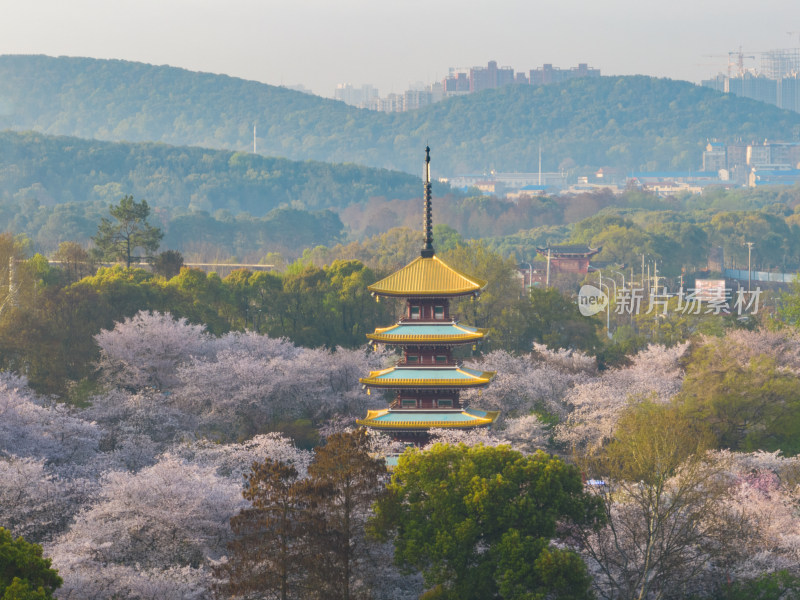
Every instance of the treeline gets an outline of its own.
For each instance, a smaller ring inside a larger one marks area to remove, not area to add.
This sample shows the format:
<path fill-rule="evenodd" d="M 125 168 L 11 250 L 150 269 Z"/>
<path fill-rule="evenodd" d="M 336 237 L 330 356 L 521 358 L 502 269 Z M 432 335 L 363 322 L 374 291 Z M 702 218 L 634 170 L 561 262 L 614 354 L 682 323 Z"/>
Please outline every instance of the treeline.
<path fill-rule="evenodd" d="M 401 309 L 395 302 L 375 302 L 366 287 L 388 273 L 393 264 L 373 269 L 356 260 L 334 260 L 323 266 L 315 266 L 308 257 L 289 266 L 285 273 L 238 270 L 224 278 L 195 269 L 184 269 L 170 280 L 140 268 L 100 268 L 95 275 L 83 277 L 82 266 L 68 263 L 52 267 L 41 254 L 25 260 L 26 245 L 8 234 L 0 235 L 0 281 L 14 280 L 13 291 L 5 287 L 0 302 L 0 369 L 25 373 L 35 390 L 67 396 L 92 387 L 97 350 L 92 336 L 139 311 L 157 311 L 203 325 L 214 335 L 247 330 L 291 341 L 303 347 L 356 348 L 365 345 L 367 333 L 396 319 Z M 490 329 L 491 339 L 482 349 L 503 348 L 512 351 L 528 351 L 534 341 L 554 347 L 572 347 L 594 352 L 602 350 L 595 323 L 580 316 L 575 305 L 556 290 L 538 290 L 530 297 L 524 295 L 514 272 L 513 262 L 492 252 L 480 243 L 463 243 L 454 238 L 450 249 L 439 254 L 451 265 L 490 282 L 479 302 L 458 302 L 453 309 L 465 322 Z M 9 259 L 14 257 L 15 273 L 9 274 Z"/>
<path fill-rule="evenodd" d="M 66 394 L 69 388 L 83 382 L 89 386 L 93 380 L 97 348 L 92 337 L 103 328 L 113 328 L 113 324 L 142 310 L 166 312 L 204 326 L 215 335 L 248 329 L 276 337 L 286 337 L 305 347 L 359 347 L 365 343 L 365 334 L 392 319 L 388 305 L 375 303 L 365 288 L 378 278 L 372 270 L 355 261 L 339 262 L 323 269 L 310 267 L 298 272 L 282 275 L 270 272 L 236 271 L 224 279 L 195 269 L 183 269 L 179 275 L 167 280 L 142 269 L 102 268 L 94 275 L 73 283 L 66 281 L 67 272 L 49 265 L 38 255 L 18 265 L 16 291 L 11 298 L 5 292 L 0 321 L 0 369 L 25 373 L 35 389 L 49 393 Z M 2 276 L 8 277 L 7 266 Z"/>
<path fill-rule="evenodd" d="M 436 171 L 451 174 L 486 170 L 533 171 L 540 143 L 544 150 L 544 169 L 554 170 L 561 166 L 609 166 L 638 170 L 698 168 L 705 139 L 785 139 L 800 123 L 798 114 L 744 98 L 726 95 L 685 82 L 641 76 L 588 78 L 547 86 L 511 86 L 452 99 L 414 112 L 386 114 L 360 110 L 333 101 L 251 81 L 169 67 L 119 61 L 39 56 L 2 56 L 0 62 L 0 127 L 108 140 L 153 141 L 245 151 L 252 146 L 253 124 L 257 125 L 259 152 L 270 155 L 334 162 L 350 162 L 417 173 L 421 148 L 427 142 L 436 150 Z"/>
<path fill-rule="evenodd" d="M 161 244 L 163 249 L 178 249 L 189 260 L 203 262 L 208 261 L 259 262 L 268 255 L 278 253 L 289 258 L 299 255 L 305 248 L 321 244 L 335 244 L 343 238 L 343 225 L 337 215 L 329 210 L 311 212 L 293 208 L 277 208 L 260 218 L 242 213 L 235 216 L 225 211 L 218 212 L 213 216 L 205 211 L 178 211 L 174 212 L 154 207 L 152 220 L 165 234 Z M 0 206 L 0 222 L 3 230 L 17 232 L 27 238 L 34 251 L 52 256 L 63 242 L 74 242 L 86 247 L 96 232 L 102 218 L 108 216 L 109 204 L 99 201 L 90 203 L 70 203 L 54 205 L 40 205 L 36 201 Z"/>
<path fill-rule="evenodd" d="M 219 151 L 195 147 L 176 147 L 156 143 L 102 142 L 37 134 L 0 131 L 0 203 L 36 201 L 44 205 L 74 202 L 115 201 L 124 193 L 131 193 L 165 209 L 226 210 L 235 214 L 244 212 L 261 217 L 277 207 L 290 206 L 312 210 L 342 207 L 363 202 L 374 196 L 405 199 L 420 196 L 419 178 L 402 173 L 348 164 L 328 164 L 310 161 L 300 162 L 242 152 Z"/>
<path fill-rule="evenodd" d="M 583 244 L 604 249 L 593 260 L 631 267 L 640 265 L 643 254 L 648 262 L 657 261 L 660 274 L 672 277 L 707 268 L 711 251 L 721 247 L 726 263 L 746 268 L 748 259 L 747 241 L 755 242 L 750 258 L 752 268 L 791 272 L 800 270 L 800 185 L 786 188 L 720 191 L 694 196 L 663 198 L 637 190 L 629 190 L 619 195 L 604 191 L 583 194 L 521 199 L 517 202 L 487 197 L 445 199 L 435 202 L 435 221 L 449 225 L 437 225 L 434 237 L 436 249 L 447 249 L 467 239 L 483 239 L 488 247 L 503 256 L 525 264 L 545 260 L 536 249 L 551 244 Z M 389 202 L 370 200 L 359 213 L 345 211 L 341 214 L 351 228 L 362 227 L 363 234 L 373 234 L 365 240 L 307 249 L 302 260 L 319 265 L 347 257 L 356 257 L 369 265 L 398 267 L 415 252 L 421 235 L 417 224 L 419 212 L 417 203 Z M 375 233 L 390 225 L 393 218 L 406 227 Z"/>

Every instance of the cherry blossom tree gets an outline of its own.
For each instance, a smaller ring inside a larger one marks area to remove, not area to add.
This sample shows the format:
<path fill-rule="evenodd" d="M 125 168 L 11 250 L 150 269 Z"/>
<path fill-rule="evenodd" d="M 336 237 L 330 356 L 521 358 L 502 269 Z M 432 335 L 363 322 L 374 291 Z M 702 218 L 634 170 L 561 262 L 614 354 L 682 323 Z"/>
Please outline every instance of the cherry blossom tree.
<path fill-rule="evenodd" d="M 680 360 L 688 347 L 687 343 L 669 348 L 658 345 L 652 345 L 635 355 L 630 366 L 610 370 L 591 380 L 577 384 L 566 393 L 564 400 L 569 411 L 567 418 L 555 428 L 555 440 L 582 454 L 597 451 L 605 441 L 611 439 L 619 417 L 632 402 L 647 400 L 664 403 L 670 400 L 680 389 L 684 375 Z"/>
<path fill-rule="evenodd" d="M 521 417 L 505 420 L 504 428 L 496 433 L 502 442 L 510 445 L 514 449 L 525 454 L 529 454 L 539 450 L 547 450 L 550 446 L 550 439 L 549 428 L 535 415 L 527 415 Z"/>
<path fill-rule="evenodd" d="M 177 406 L 200 417 L 230 438 L 259 431 L 271 422 L 283 419 L 303 417 L 322 420 L 337 414 L 360 415 L 366 411 L 369 399 L 360 389 L 358 378 L 374 366 L 375 357 L 361 350 L 348 350 L 340 348 L 333 352 L 321 349 L 302 349 L 289 355 L 285 353 L 269 356 L 245 347 L 229 347 L 212 356 L 198 357 L 177 371 L 182 385 L 176 390 Z M 264 343 L 274 346 L 274 342 L 264 337 Z"/>
<path fill-rule="evenodd" d="M 744 366 L 754 358 L 764 355 L 774 357 L 780 366 L 789 367 L 793 369 L 800 369 L 800 332 L 793 329 L 784 329 L 773 331 L 761 328 L 756 330 L 735 329 L 726 334 L 722 341 L 723 345 L 730 348 L 739 361 L 740 365 Z M 701 343 L 705 344 L 718 342 L 718 338 L 704 338 Z"/>
<path fill-rule="evenodd" d="M 210 591 L 213 578 L 210 570 L 204 567 L 171 567 L 163 569 L 149 569 L 133 566 L 100 563 L 82 556 L 67 556 L 61 558 L 61 568 L 70 574 L 56 596 L 61 600 L 162 600 L 167 598 L 171 600 L 205 600 L 210 597 Z"/>
<path fill-rule="evenodd" d="M 433 448 L 436 444 L 463 445 L 469 447 L 481 445 L 489 447 L 495 447 L 502 444 L 503 441 L 494 436 L 492 432 L 487 428 L 474 428 L 465 430 L 445 428 L 434 428 L 429 431 L 430 441 L 422 448 L 426 450 Z"/>
<path fill-rule="evenodd" d="M 54 474 L 47 468 L 44 461 L 30 458 L 9 457 L 0 459 L 0 522 L 16 536 L 22 536 L 31 542 L 40 543 L 49 539 L 65 530 L 69 522 L 96 489 L 92 482 L 79 478 L 67 479 Z"/>
<path fill-rule="evenodd" d="M 230 537 L 229 519 L 243 506 L 240 483 L 218 476 L 215 468 L 192 465 L 176 457 L 167 456 L 157 463 L 136 473 L 112 472 L 105 475 L 96 503 L 79 514 L 70 530 L 58 538 L 48 549 L 65 581 L 65 589 L 79 590 L 87 580 L 95 580 L 98 597 L 113 597 L 118 584 L 114 579 L 114 569 L 106 570 L 108 565 L 132 568 L 149 574 L 144 582 L 160 582 L 161 587 L 168 585 L 185 587 L 184 575 L 206 569 L 212 560 L 219 560 Z M 180 570 L 189 567 L 195 571 Z"/>
<path fill-rule="evenodd" d="M 189 444 L 182 444 L 173 448 L 170 453 L 192 464 L 206 468 L 214 468 L 219 476 L 225 477 L 234 482 L 243 482 L 244 475 L 248 472 L 253 464 L 268 459 L 293 466 L 301 477 L 305 477 L 312 455 L 311 451 L 299 449 L 286 437 L 278 433 L 269 433 L 255 436 L 243 442 L 230 444 L 220 444 L 202 440 Z"/>
<path fill-rule="evenodd" d="M 25 379 L 9 373 L 0 373 L 0 456 L 12 455 L 43 459 L 49 464 L 64 465 L 81 464 L 93 458 L 98 450 L 100 432 L 97 426 L 74 416 L 72 411 L 66 406 L 35 395 L 28 387 Z"/>
<path fill-rule="evenodd" d="M 123 389 L 115 388 L 91 398 L 91 406 L 77 413 L 80 417 L 97 425 L 101 431 L 100 448 L 103 453 L 98 458 L 98 470 L 136 470 L 155 463 L 158 456 L 169 449 L 173 444 L 194 438 L 199 425 L 197 417 L 178 408 L 175 404 L 173 396 L 150 389 L 134 393 Z"/>
<path fill-rule="evenodd" d="M 175 371 L 177 366 L 186 362 L 192 357 L 207 352 L 210 348 L 204 326 L 189 324 L 185 318 L 175 319 L 169 314 L 141 312 L 116 324 L 112 330 L 103 330 L 94 337 L 100 349 L 99 366 L 106 381 L 119 386 L 136 390 L 148 387 L 159 389 L 169 388 L 176 384 Z"/>
<path fill-rule="evenodd" d="M 464 394 L 464 400 L 472 406 L 486 410 L 500 410 L 502 418 L 526 415 L 534 411 L 546 412 L 561 417 L 565 416 L 566 412 L 563 397 L 571 387 L 587 379 L 586 371 L 582 369 L 570 369 L 559 361 L 547 360 L 557 354 L 545 349 L 540 352 L 521 356 L 514 356 L 502 350 L 489 353 L 480 363 L 481 368 L 497 372 L 491 385 L 485 389 Z"/>
<path fill-rule="evenodd" d="M 709 454 L 711 459 L 726 466 L 729 491 L 718 510 L 737 515 L 744 529 L 735 541 L 739 552 L 726 563 L 719 566 L 715 579 L 718 587 L 725 586 L 729 580 L 753 580 L 764 574 L 785 570 L 795 575 L 800 575 L 800 515 L 797 510 L 800 499 L 800 457 L 783 458 L 779 452 L 736 453 L 728 451 L 717 451 Z"/>

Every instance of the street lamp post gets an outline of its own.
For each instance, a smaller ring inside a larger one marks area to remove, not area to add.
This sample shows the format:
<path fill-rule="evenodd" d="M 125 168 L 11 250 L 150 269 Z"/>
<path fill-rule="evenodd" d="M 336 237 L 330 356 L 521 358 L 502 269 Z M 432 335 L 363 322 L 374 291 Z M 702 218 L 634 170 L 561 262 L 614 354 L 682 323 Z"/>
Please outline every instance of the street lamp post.
<path fill-rule="evenodd" d="M 608 339 L 612 339 L 612 335 L 610 331 L 610 287 L 602 282 L 602 275 L 601 277 L 600 286 L 602 291 L 603 286 L 605 288 L 607 293 L 606 316 L 607 324 L 606 326 Z"/>
<path fill-rule="evenodd" d="M 622 278 L 622 288 L 624 292 L 625 286 L 625 276 L 623 272 L 618 271 L 611 269 L 611 270 L 613 273 L 620 274 Z"/>
<path fill-rule="evenodd" d="M 751 291 L 751 253 L 754 242 L 744 242 L 748 247 L 748 295 Z"/>
<path fill-rule="evenodd" d="M 528 262 L 525 262 L 521 264 L 527 264 L 528 268 L 528 290 L 529 294 L 533 285 L 532 278 L 532 274 L 533 270 L 532 268 L 532 264 Z"/>

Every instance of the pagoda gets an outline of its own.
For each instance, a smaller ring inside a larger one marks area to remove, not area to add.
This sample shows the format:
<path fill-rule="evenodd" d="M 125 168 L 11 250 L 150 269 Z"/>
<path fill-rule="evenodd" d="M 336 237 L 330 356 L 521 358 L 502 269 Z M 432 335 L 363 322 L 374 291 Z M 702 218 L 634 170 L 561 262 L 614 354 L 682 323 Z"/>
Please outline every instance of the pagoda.
<path fill-rule="evenodd" d="M 367 388 L 394 391 L 394 399 L 388 408 L 368 411 L 367 417 L 356 422 L 361 425 L 385 432 L 401 441 L 421 444 L 427 441 L 429 428 L 469 429 L 489 426 L 497 419 L 499 412 L 469 409 L 460 402 L 460 391 L 467 389 L 480 388 L 490 383 L 495 373 L 476 370 L 463 365 L 453 355 L 454 347 L 475 344 L 486 336 L 487 330 L 460 324 L 450 310 L 450 299 L 469 296 L 476 298 L 487 283 L 453 269 L 435 255 L 432 232 L 432 201 L 430 177 L 430 149 L 426 148 L 424 184 L 424 243 L 420 256 L 398 271 L 368 287 L 374 296 L 406 299 L 403 315 L 395 325 L 375 330 L 366 336 L 374 343 L 401 348 L 402 358 L 395 366 L 371 372 L 359 381 Z"/>

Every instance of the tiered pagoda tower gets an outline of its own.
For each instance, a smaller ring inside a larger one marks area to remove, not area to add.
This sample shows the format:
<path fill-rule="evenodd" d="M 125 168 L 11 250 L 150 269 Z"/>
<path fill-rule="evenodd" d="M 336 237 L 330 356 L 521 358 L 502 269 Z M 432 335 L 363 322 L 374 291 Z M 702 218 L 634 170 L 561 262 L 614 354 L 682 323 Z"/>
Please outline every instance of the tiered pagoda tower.
<path fill-rule="evenodd" d="M 402 441 L 424 443 L 430 428 L 448 428 L 467 429 L 490 426 L 500 413 L 468 409 L 460 402 L 460 390 L 483 387 L 491 381 L 496 373 L 479 371 L 462 365 L 453 355 L 454 347 L 462 345 L 474 345 L 486 335 L 486 330 L 459 324 L 450 310 L 450 299 L 466 296 L 477 297 L 487 282 L 456 271 L 435 256 L 432 233 L 432 205 L 430 175 L 430 149 L 426 148 L 424 184 L 425 193 L 424 216 L 425 241 L 420 256 L 398 271 L 368 287 L 373 295 L 406 299 L 404 314 L 396 324 L 367 335 L 371 342 L 398 347 L 402 350 L 402 358 L 395 366 L 371 373 L 360 381 L 366 387 L 395 391 L 395 397 L 388 409 L 369 410 L 366 418 L 356 421 L 361 425 L 383 431 Z"/>

